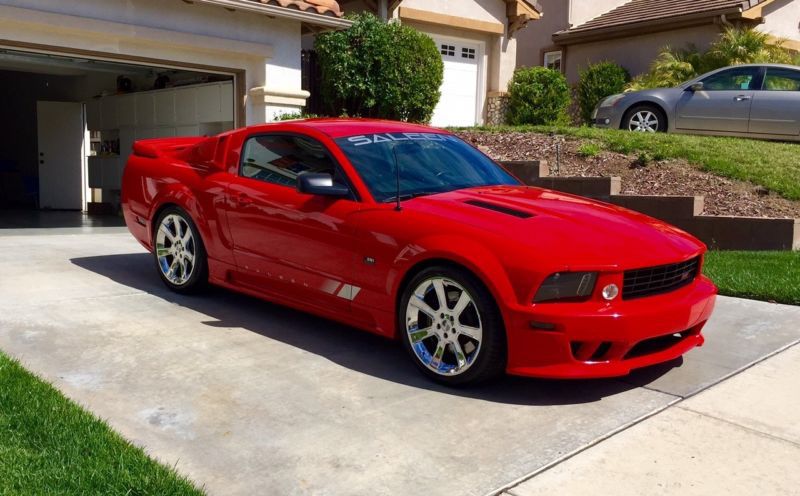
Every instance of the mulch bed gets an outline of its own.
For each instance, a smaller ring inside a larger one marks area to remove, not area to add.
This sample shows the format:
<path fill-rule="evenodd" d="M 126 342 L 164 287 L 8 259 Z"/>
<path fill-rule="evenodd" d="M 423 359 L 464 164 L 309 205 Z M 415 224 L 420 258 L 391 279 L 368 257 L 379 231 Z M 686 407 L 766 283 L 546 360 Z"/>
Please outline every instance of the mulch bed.
<path fill-rule="evenodd" d="M 703 171 L 683 160 L 654 161 L 642 166 L 638 162 L 637 157 L 604 151 L 593 157 L 583 157 L 578 152 L 582 140 L 534 133 L 510 132 L 499 133 L 466 131 L 457 133 L 461 138 L 481 148 L 495 160 L 546 160 L 550 167 L 550 176 L 620 176 L 622 181 L 622 194 L 651 195 L 703 195 L 705 200 L 704 214 L 781 218 L 785 217 L 800 218 L 800 202 L 785 199 L 758 186 L 745 182 L 723 178 Z M 560 153 L 557 158 L 557 144 L 560 144 Z"/>

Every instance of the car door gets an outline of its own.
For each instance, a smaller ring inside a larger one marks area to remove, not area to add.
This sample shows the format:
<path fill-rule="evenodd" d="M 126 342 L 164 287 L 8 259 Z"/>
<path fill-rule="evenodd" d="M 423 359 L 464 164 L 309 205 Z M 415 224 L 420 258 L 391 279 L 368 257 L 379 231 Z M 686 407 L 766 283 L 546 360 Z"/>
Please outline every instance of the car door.
<path fill-rule="evenodd" d="M 751 108 L 755 90 L 760 87 L 762 77 L 760 68 L 756 66 L 743 66 L 720 71 L 705 78 L 701 81 L 703 85 L 702 89 L 694 91 L 689 88 L 683 93 L 676 107 L 676 117 L 675 128 L 685 130 L 747 133 Z"/>
<path fill-rule="evenodd" d="M 800 135 L 800 71 L 782 67 L 767 67 L 761 90 L 755 92 L 752 104 L 749 126 L 749 133 L 795 136 Z"/>
<path fill-rule="evenodd" d="M 340 182 L 347 182 L 330 152 L 317 140 L 307 136 L 288 134 L 260 134 L 247 137 L 242 148 L 238 175 L 232 179 L 228 189 L 228 221 L 233 241 L 238 283 L 262 292 L 271 293 L 334 313 L 349 313 L 350 302 L 360 290 L 347 282 L 354 266 L 355 238 L 350 219 L 361 207 L 355 196 L 348 198 L 320 196 L 300 193 L 296 188 L 296 177 L 303 172 L 329 172 Z"/>

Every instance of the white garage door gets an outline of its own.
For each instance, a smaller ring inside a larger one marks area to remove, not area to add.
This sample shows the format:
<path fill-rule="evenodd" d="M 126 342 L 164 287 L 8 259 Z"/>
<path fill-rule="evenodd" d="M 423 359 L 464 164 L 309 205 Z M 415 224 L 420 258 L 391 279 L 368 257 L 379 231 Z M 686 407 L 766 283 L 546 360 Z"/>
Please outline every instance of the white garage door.
<path fill-rule="evenodd" d="M 478 45 L 448 40 L 436 40 L 444 63 L 444 75 L 439 102 L 434 111 L 431 124 L 438 127 L 451 126 L 472 126 L 476 124 L 478 89 L 478 79 L 480 58 Z"/>

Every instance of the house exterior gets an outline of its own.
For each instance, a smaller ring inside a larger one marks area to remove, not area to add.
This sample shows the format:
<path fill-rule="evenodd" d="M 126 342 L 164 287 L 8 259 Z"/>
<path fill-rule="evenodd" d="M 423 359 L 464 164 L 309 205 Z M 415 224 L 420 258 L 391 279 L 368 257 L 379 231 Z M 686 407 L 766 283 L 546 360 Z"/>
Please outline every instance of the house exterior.
<path fill-rule="evenodd" d="M 505 112 L 506 90 L 517 64 L 517 39 L 528 23 L 541 17 L 542 8 L 533 0 L 345 0 L 339 3 L 346 12 L 370 11 L 384 18 L 397 20 L 431 36 L 437 44 L 444 63 L 444 79 L 441 89 L 441 97 L 433 115 L 432 124 L 438 126 L 471 126 L 477 124 L 502 122 Z M 309 48 L 313 40 L 307 40 L 304 45 Z"/>
<path fill-rule="evenodd" d="M 521 32 L 518 41 L 518 64 L 524 66 L 543 65 L 561 69 L 571 84 L 577 82 L 580 70 L 590 64 L 605 60 L 616 62 L 626 68 L 633 76 L 645 72 L 662 47 L 669 45 L 678 48 L 693 44 L 702 50 L 708 47 L 727 26 L 751 26 L 776 38 L 784 38 L 788 48 L 800 49 L 800 3 L 792 0 L 540 0 L 545 15 L 535 28 Z"/>

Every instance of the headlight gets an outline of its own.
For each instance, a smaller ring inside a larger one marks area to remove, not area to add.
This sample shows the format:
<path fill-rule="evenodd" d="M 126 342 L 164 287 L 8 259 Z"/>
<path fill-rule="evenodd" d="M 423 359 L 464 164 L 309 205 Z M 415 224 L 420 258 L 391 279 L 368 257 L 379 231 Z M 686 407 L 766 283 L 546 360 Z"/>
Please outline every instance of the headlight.
<path fill-rule="evenodd" d="M 597 272 L 560 272 L 551 275 L 544 281 L 538 290 L 533 300 L 534 303 L 557 300 L 584 299 L 590 296 L 594 289 L 597 278 Z"/>
<path fill-rule="evenodd" d="M 600 107 L 611 107 L 615 105 L 622 99 L 627 95 L 624 94 L 616 94 L 606 98 L 600 103 Z"/>

